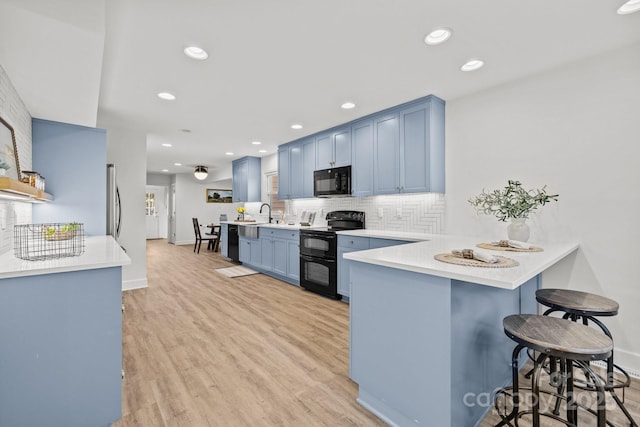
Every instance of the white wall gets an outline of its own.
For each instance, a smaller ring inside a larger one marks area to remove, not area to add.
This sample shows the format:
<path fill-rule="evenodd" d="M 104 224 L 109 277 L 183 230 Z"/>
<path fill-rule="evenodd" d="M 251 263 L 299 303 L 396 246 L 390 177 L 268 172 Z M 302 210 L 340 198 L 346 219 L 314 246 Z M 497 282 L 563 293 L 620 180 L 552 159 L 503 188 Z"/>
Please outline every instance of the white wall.
<path fill-rule="evenodd" d="M 166 174 L 150 173 L 146 173 L 146 185 L 162 186 L 169 187 L 171 182 L 171 175 Z"/>
<path fill-rule="evenodd" d="M 640 192 L 637 187 L 640 182 L 640 123 L 638 111 L 640 96 L 640 44 L 449 102 L 446 111 L 447 161 L 447 232 L 456 234 L 504 236 L 505 225 L 492 217 L 477 216 L 466 200 L 483 190 L 501 187 L 510 179 L 519 179 L 527 188 L 548 185 L 549 190 L 560 194 L 559 203 L 545 206 L 531 219 L 532 241 L 541 243 L 559 240 L 574 239 L 580 242 L 579 252 L 543 274 L 543 286 L 582 290 L 607 296 L 621 303 L 619 316 L 605 319 L 615 338 L 617 364 L 640 372 L 640 341 L 634 325 L 640 324 L 640 253 L 637 244 L 640 234 Z"/>
<path fill-rule="evenodd" d="M 0 64 L 0 115 L 14 128 L 21 170 L 31 170 L 32 160 L 32 145 L 31 116 L 20 96 L 11 82 L 10 78 Z M 0 200 L 0 254 L 11 251 L 13 247 L 13 240 L 14 224 L 27 224 L 32 222 L 32 205 L 29 203 Z"/>
<path fill-rule="evenodd" d="M 205 225 L 213 222 L 218 223 L 220 214 L 225 213 L 231 221 L 236 217 L 236 208 L 244 205 L 241 203 L 206 203 L 206 189 L 221 188 L 212 183 L 203 183 L 195 179 L 192 174 L 178 174 L 175 176 L 176 188 L 176 229 L 175 244 L 179 245 L 186 244 L 193 244 L 195 240 L 194 232 L 192 222 L 192 218 L 197 217 L 201 225 Z M 208 231 L 206 227 L 202 230 Z M 231 189 L 229 187 L 221 189 Z"/>
<path fill-rule="evenodd" d="M 145 191 L 146 179 L 146 135 L 142 132 L 110 126 L 107 121 L 99 124 L 99 126 L 107 129 L 107 161 L 116 165 L 117 171 L 117 183 L 120 191 L 122 206 L 122 223 L 120 236 L 118 241 L 126 250 L 132 261 L 131 265 L 123 266 L 123 290 L 147 287 L 146 262 Z"/>
<path fill-rule="evenodd" d="M 271 174 L 278 171 L 277 154 L 261 157 L 261 172 L 262 176 L 261 183 L 261 200 L 264 202 L 269 202 L 269 199 L 267 195 L 267 189 L 268 183 L 266 178 L 266 174 Z"/>

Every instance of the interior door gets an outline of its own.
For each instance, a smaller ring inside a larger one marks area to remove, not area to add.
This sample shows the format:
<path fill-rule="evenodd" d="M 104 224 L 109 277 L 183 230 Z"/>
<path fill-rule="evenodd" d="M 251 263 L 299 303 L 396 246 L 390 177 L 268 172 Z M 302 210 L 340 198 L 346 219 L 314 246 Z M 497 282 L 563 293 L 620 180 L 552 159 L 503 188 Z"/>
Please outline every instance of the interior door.
<path fill-rule="evenodd" d="M 152 239 L 167 238 L 168 230 L 168 201 L 166 187 L 156 186 L 147 186 L 145 193 L 145 211 L 146 233 L 146 239 Z"/>

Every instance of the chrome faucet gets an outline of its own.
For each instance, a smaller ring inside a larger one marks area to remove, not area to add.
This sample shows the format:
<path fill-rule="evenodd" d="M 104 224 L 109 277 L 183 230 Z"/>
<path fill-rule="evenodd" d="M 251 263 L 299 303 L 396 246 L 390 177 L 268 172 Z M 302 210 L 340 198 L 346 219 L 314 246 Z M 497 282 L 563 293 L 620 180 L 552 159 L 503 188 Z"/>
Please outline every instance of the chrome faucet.
<path fill-rule="evenodd" d="M 272 223 L 272 215 L 271 206 L 267 203 L 263 203 L 260 208 L 260 212 L 258 213 L 262 213 L 262 210 L 264 206 L 267 206 L 269 210 L 268 213 L 268 222 L 271 223 Z"/>

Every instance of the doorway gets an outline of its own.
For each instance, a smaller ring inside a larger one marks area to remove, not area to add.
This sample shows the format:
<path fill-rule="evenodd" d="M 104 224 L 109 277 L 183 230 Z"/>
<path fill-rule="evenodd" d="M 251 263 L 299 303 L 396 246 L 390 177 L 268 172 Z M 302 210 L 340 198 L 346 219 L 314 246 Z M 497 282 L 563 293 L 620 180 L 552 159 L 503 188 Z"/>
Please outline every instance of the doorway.
<path fill-rule="evenodd" d="M 145 192 L 145 207 L 146 239 L 156 239 L 167 238 L 168 232 L 168 194 L 167 187 L 161 186 L 151 186 L 147 185 Z"/>

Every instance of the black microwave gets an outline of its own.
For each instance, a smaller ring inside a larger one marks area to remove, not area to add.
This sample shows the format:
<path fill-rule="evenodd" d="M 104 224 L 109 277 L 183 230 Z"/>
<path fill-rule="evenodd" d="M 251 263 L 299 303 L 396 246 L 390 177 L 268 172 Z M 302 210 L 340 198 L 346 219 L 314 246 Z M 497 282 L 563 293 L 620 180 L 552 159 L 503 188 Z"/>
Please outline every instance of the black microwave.
<path fill-rule="evenodd" d="M 345 166 L 328 169 L 314 171 L 314 197 L 328 197 L 351 196 L 351 166 Z"/>

